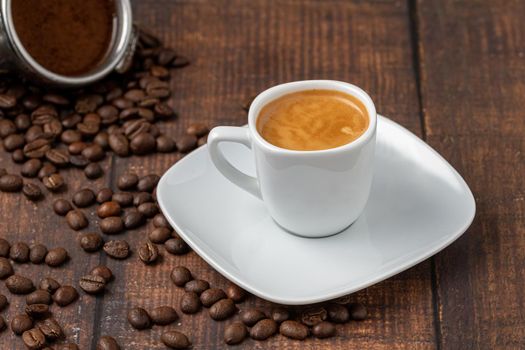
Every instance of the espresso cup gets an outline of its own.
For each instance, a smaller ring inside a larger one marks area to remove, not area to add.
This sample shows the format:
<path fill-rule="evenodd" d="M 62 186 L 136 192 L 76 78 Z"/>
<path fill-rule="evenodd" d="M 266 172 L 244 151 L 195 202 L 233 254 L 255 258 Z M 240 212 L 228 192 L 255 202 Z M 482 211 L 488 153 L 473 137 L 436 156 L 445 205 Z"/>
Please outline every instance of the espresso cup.
<path fill-rule="evenodd" d="M 301 236 L 310 237 L 320 237 L 332 235 L 342 231 L 353 223 L 363 211 L 369 196 L 372 181 L 377 118 L 375 106 L 368 94 L 358 87 L 345 82 L 326 80 L 310 80 L 293 82 L 275 86 L 259 94 L 251 104 L 248 117 L 248 127 L 235 127 L 225 126 L 215 127 L 208 136 L 208 148 L 211 159 L 218 170 L 231 182 L 263 201 L 269 213 L 276 223 L 288 231 Z M 324 90 L 336 90 L 353 96 L 362 102 L 366 109 L 369 119 L 368 127 L 364 133 L 355 140 L 335 148 L 311 151 L 300 151 L 281 148 L 267 142 L 259 133 L 256 127 L 256 121 L 262 108 L 270 102 L 284 95 L 300 91 L 317 89 Z M 219 147 L 220 142 L 229 142 L 240 143 L 251 149 L 255 160 L 257 178 L 250 176 L 240 171 L 229 163 Z"/>

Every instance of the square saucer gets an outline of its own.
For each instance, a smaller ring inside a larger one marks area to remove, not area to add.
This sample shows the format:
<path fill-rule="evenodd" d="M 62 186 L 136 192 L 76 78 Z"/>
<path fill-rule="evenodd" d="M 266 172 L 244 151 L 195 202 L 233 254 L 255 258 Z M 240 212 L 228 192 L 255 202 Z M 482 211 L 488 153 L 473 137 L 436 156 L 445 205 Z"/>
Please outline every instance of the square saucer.
<path fill-rule="evenodd" d="M 411 132 L 387 118 L 378 116 L 374 177 L 370 197 L 364 212 L 356 222 L 341 233 L 326 238 L 304 238 L 288 233 L 274 223 L 261 201 L 231 183 L 216 170 L 209 157 L 207 147 L 202 146 L 178 162 L 165 173 L 158 184 L 157 197 L 162 212 L 180 235 L 200 256 L 225 277 L 257 296 L 281 304 L 296 305 L 314 303 L 346 295 L 372 285 L 413 266 L 443 249 L 463 234 L 470 225 L 475 215 L 475 202 L 469 187 L 453 167 L 434 150 Z M 240 144 L 224 143 L 222 149 L 227 159 L 235 166 L 250 175 L 255 174 L 253 157 L 250 150 Z"/>

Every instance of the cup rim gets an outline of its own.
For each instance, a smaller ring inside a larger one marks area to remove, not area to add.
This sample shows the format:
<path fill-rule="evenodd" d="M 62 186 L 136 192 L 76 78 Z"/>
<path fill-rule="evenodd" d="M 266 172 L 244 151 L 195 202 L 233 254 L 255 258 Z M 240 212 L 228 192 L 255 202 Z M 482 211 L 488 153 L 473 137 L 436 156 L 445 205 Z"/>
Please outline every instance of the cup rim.
<path fill-rule="evenodd" d="M 304 80 L 280 84 L 272 87 L 259 94 L 253 101 L 249 109 L 248 116 L 248 126 L 253 139 L 260 145 L 271 152 L 276 152 L 293 155 L 299 155 L 308 156 L 344 152 L 361 147 L 372 139 L 375 133 L 377 122 L 377 115 L 374 103 L 370 97 L 364 90 L 357 86 L 346 82 L 333 80 Z M 359 99 L 364 105 L 367 111 L 369 118 L 369 125 L 365 132 L 356 139 L 350 142 L 340 146 L 332 148 L 320 150 L 294 150 L 282 148 L 274 145 L 265 140 L 259 133 L 256 127 L 256 120 L 262 108 L 270 102 L 287 94 L 307 90 L 334 90 L 347 93 Z"/>

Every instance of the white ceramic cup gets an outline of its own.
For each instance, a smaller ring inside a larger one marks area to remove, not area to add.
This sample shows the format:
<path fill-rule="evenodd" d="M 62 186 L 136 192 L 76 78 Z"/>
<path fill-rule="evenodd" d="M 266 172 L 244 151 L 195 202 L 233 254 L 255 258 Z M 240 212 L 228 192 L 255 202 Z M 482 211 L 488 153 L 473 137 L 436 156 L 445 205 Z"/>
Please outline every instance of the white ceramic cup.
<path fill-rule="evenodd" d="M 295 234 L 307 237 L 321 237 L 331 235 L 342 231 L 354 222 L 362 212 L 368 199 L 372 180 L 377 118 L 375 107 L 370 97 L 360 88 L 345 82 L 326 80 L 311 80 L 286 83 L 271 88 L 259 94 L 251 104 L 248 119 L 248 127 L 233 127 L 225 126 L 215 127 L 208 136 L 208 148 L 211 159 L 219 171 L 230 181 L 263 201 L 273 219 L 283 228 Z M 335 90 L 349 94 L 359 99 L 365 105 L 369 118 L 369 128 L 357 139 L 347 144 L 331 149 L 312 151 L 301 151 L 285 149 L 273 145 L 263 139 L 256 129 L 256 120 L 262 108 L 271 101 L 287 94 L 299 91 L 316 89 Z M 248 176 L 231 165 L 225 158 L 219 146 L 220 142 L 231 142 L 240 143 L 252 149 L 255 159 L 257 177 Z"/>

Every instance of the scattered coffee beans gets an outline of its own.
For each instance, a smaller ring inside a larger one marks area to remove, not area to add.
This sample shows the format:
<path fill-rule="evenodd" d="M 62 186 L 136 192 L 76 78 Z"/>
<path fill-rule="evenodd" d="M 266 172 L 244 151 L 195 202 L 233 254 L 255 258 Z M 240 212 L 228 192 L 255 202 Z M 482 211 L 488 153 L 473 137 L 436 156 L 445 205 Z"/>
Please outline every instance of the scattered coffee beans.
<path fill-rule="evenodd" d="M 89 294 L 97 294 L 103 292 L 105 288 L 106 282 L 106 281 L 103 277 L 96 275 L 86 275 L 81 278 L 79 282 L 80 288 Z"/>
<path fill-rule="evenodd" d="M 296 321 L 292 320 L 286 320 L 280 325 L 279 330 L 280 334 L 286 337 L 293 339 L 299 340 L 303 340 L 307 337 L 309 333 L 309 328 L 304 325 Z"/>
<path fill-rule="evenodd" d="M 190 250 L 189 246 L 187 245 L 185 241 L 178 237 L 176 238 L 172 238 L 167 240 L 164 244 L 164 246 L 167 252 L 174 255 L 183 255 L 189 252 Z"/>
<path fill-rule="evenodd" d="M 38 304 L 43 304 L 50 305 L 52 302 L 52 297 L 50 293 L 46 290 L 40 289 L 38 289 L 26 296 L 26 303 L 27 305 Z"/>
<path fill-rule="evenodd" d="M 109 336 L 102 336 L 97 343 L 97 345 L 96 350 L 119 350 L 121 349 L 117 342 L 113 337 Z"/>
<path fill-rule="evenodd" d="M 247 326 L 251 327 L 261 320 L 266 318 L 266 316 L 261 310 L 257 309 L 248 309 L 241 312 L 241 319 L 243 323 Z"/>
<path fill-rule="evenodd" d="M 28 278 L 24 277 L 20 275 L 14 274 L 7 278 L 5 284 L 7 288 L 11 293 L 16 294 L 29 294 L 35 289 L 32 281 Z"/>
<path fill-rule="evenodd" d="M 193 279 L 191 272 L 185 267 L 183 266 L 177 266 L 172 269 L 170 276 L 171 279 L 174 284 L 179 287 L 183 287 L 186 283 Z"/>
<path fill-rule="evenodd" d="M 97 233 L 84 233 L 80 238 L 80 245 L 83 250 L 87 252 L 93 252 L 97 251 L 102 247 L 104 243 L 103 239 L 101 235 Z"/>
<path fill-rule="evenodd" d="M 47 254 L 47 247 L 41 244 L 36 244 L 30 247 L 30 249 L 29 260 L 34 264 L 39 264 L 43 263 Z"/>
<path fill-rule="evenodd" d="M 8 257 L 10 248 L 10 245 L 8 241 L 2 238 L 0 238 L 0 257 Z"/>
<path fill-rule="evenodd" d="M 11 329 L 15 335 L 21 335 L 26 331 L 32 329 L 33 325 L 33 320 L 26 314 L 19 314 L 15 316 L 14 316 L 12 320 L 11 321 Z"/>
<path fill-rule="evenodd" d="M 186 314 L 193 314 L 197 313 L 200 309 L 201 307 L 201 303 L 198 295 L 194 292 L 186 292 L 181 296 L 180 307 L 181 311 Z"/>
<path fill-rule="evenodd" d="M 82 189 L 74 194 L 72 200 L 75 205 L 80 208 L 88 207 L 94 203 L 95 203 L 96 199 L 95 195 L 92 190 L 88 189 Z"/>
<path fill-rule="evenodd" d="M 111 189 L 107 188 L 104 188 L 97 192 L 96 199 L 97 203 L 101 204 L 106 202 L 110 201 L 113 195 L 113 191 Z"/>
<path fill-rule="evenodd" d="M 347 308 L 343 305 L 336 303 L 331 303 L 326 306 L 326 309 L 328 313 L 328 319 L 331 321 L 335 323 L 343 323 L 347 322 L 350 318 L 350 314 Z"/>
<path fill-rule="evenodd" d="M 8 305 L 9 303 L 6 296 L 2 294 L 0 294 L 0 312 L 4 310 Z"/>
<path fill-rule="evenodd" d="M 37 184 L 31 183 L 25 183 L 22 188 L 22 192 L 26 198 L 32 201 L 37 201 L 43 198 L 43 193 L 41 189 Z"/>
<path fill-rule="evenodd" d="M 41 319 L 46 317 L 49 313 L 49 306 L 46 304 L 29 304 L 31 305 L 26 305 L 25 310 L 26 314 L 28 314 L 31 318 L 36 319 Z"/>
<path fill-rule="evenodd" d="M 40 281 L 39 285 L 39 289 L 44 290 L 50 293 L 50 294 L 54 294 L 56 290 L 60 288 L 60 284 L 55 280 L 54 279 L 49 277 L 45 277 Z"/>
<path fill-rule="evenodd" d="M 113 274 L 112 272 L 107 266 L 103 265 L 99 265 L 91 270 L 90 273 L 92 275 L 103 277 L 107 284 L 109 282 L 113 279 Z"/>
<path fill-rule="evenodd" d="M 250 338 L 257 340 L 265 340 L 277 333 L 278 327 L 277 323 L 271 319 L 263 319 L 258 322 L 251 328 L 250 333 Z"/>
<path fill-rule="evenodd" d="M 129 174 L 124 174 L 117 178 L 117 187 L 121 190 L 126 191 L 135 189 L 139 181 L 139 177 L 136 174 L 132 173 L 127 173 Z"/>
<path fill-rule="evenodd" d="M 0 191 L 5 192 L 18 192 L 22 189 L 23 185 L 23 181 L 21 177 L 17 175 L 7 174 L 0 177 Z"/>
<path fill-rule="evenodd" d="M 182 333 L 177 331 L 168 331 L 170 332 L 163 333 L 161 337 L 161 341 L 168 347 L 174 349 L 185 349 L 191 346 L 191 343 L 185 334 Z"/>
<path fill-rule="evenodd" d="M 366 319 L 368 315 L 368 314 L 367 310 L 365 306 L 361 304 L 356 303 L 354 304 L 349 305 L 349 309 L 350 317 L 354 320 L 361 321 Z"/>
<path fill-rule="evenodd" d="M 301 315 L 301 322 L 306 325 L 309 326 L 314 326 L 319 323 L 326 320 L 328 315 L 326 310 L 322 307 L 311 307 L 304 309 Z"/>
<path fill-rule="evenodd" d="M 171 230 L 164 227 L 158 227 L 160 228 L 156 228 L 149 233 L 148 237 L 150 241 L 157 244 L 161 244 L 165 242 L 169 239 L 171 238 L 172 232 Z"/>
<path fill-rule="evenodd" d="M 290 313 L 288 309 L 280 307 L 278 307 L 271 310 L 271 318 L 279 324 L 289 319 L 290 317 Z"/>
<path fill-rule="evenodd" d="M 53 209 L 56 214 L 61 216 L 65 216 L 67 213 L 73 209 L 71 205 L 67 200 L 61 198 L 56 200 L 55 200 L 53 204 Z"/>
<path fill-rule="evenodd" d="M 104 252 L 109 256 L 116 259 L 124 259 L 128 257 L 130 253 L 130 249 L 129 245 L 126 241 L 122 240 L 113 240 L 105 243 L 103 247 Z"/>
<path fill-rule="evenodd" d="M 208 282 L 204 280 L 199 279 L 195 279 L 190 281 L 185 284 L 185 290 L 188 292 L 194 292 L 199 295 L 206 290 L 210 288 L 210 286 Z"/>
<path fill-rule="evenodd" d="M 202 292 L 200 296 L 200 300 L 203 306 L 208 307 L 210 307 L 217 302 L 222 299 L 226 299 L 227 297 L 225 293 L 222 289 L 215 288 L 211 288 Z"/>
<path fill-rule="evenodd" d="M 148 241 L 143 243 L 138 247 L 138 251 L 137 252 L 140 260 L 145 264 L 152 264 L 158 259 L 159 255 L 158 249 L 156 245 Z"/>
<path fill-rule="evenodd" d="M 68 259 L 69 257 L 67 252 L 64 248 L 60 247 L 49 250 L 45 258 L 45 262 L 48 266 L 52 267 L 56 267 L 60 266 L 65 263 Z"/>
<path fill-rule="evenodd" d="M 29 261 L 29 257 L 30 251 L 29 247 L 26 243 L 22 242 L 15 242 L 10 248 L 9 257 L 14 261 L 20 263 L 25 263 Z"/>
<path fill-rule="evenodd" d="M 224 333 L 224 339 L 225 343 L 229 345 L 233 345 L 241 343 L 246 337 L 248 332 L 245 325 L 243 323 L 239 322 L 234 322 L 226 327 Z"/>
<path fill-rule="evenodd" d="M 30 350 L 39 350 L 45 345 L 46 341 L 44 334 L 37 328 L 32 328 L 32 329 L 25 331 L 22 335 L 22 339 L 26 347 Z"/>
<path fill-rule="evenodd" d="M 113 201 L 107 201 L 100 205 L 97 209 L 97 215 L 101 218 L 105 218 L 120 215 L 121 211 L 121 207 L 120 206 L 117 202 Z"/>
<path fill-rule="evenodd" d="M 172 323 L 176 321 L 179 317 L 175 309 L 169 306 L 160 306 L 155 308 L 149 313 L 150 317 L 154 324 L 161 325 L 167 325 Z"/>
<path fill-rule="evenodd" d="M 235 303 L 239 303 L 243 301 L 246 297 L 246 291 L 240 287 L 232 283 L 229 283 L 225 290 L 226 294 L 227 294 L 228 298 L 232 299 Z"/>
<path fill-rule="evenodd" d="M 156 215 L 155 216 L 152 220 L 154 226 L 158 228 L 161 227 L 163 227 L 169 229 L 170 231 L 172 230 L 171 226 L 163 214 L 160 213 Z"/>
<path fill-rule="evenodd" d="M 118 216 L 111 216 L 105 218 L 100 221 L 99 226 L 101 231 L 106 234 L 116 234 L 122 232 L 124 229 L 124 224 L 122 219 Z"/>
<path fill-rule="evenodd" d="M 48 318 L 43 321 L 43 322 L 38 324 L 38 327 L 48 341 L 52 342 L 56 340 L 64 337 L 64 334 L 62 328 L 58 322 L 52 318 Z"/>
<path fill-rule="evenodd" d="M 224 320 L 230 317 L 235 313 L 237 309 L 234 302 L 230 299 L 223 299 L 218 301 L 211 306 L 209 310 L 210 317 L 215 320 Z"/>
<path fill-rule="evenodd" d="M 140 330 L 145 329 L 151 327 L 151 319 L 147 311 L 142 308 L 138 307 L 136 307 L 129 310 L 128 313 L 127 317 L 128 321 L 133 328 Z"/>
<path fill-rule="evenodd" d="M 324 321 L 320 323 L 319 323 L 312 327 L 312 333 L 316 338 L 320 338 L 320 339 L 332 337 L 336 334 L 336 329 L 335 325 L 329 322 Z"/>
<path fill-rule="evenodd" d="M 53 299 L 57 305 L 61 306 L 63 307 L 68 305 L 75 301 L 78 297 L 78 293 L 76 289 L 74 287 L 66 285 L 67 286 L 62 286 L 57 289 L 53 295 Z"/>
<path fill-rule="evenodd" d="M 14 274 L 14 270 L 12 266 L 10 261 L 6 258 L 2 257 L 0 257 L 0 279 L 5 279 Z"/>
<path fill-rule="evenodd" d="M 71 210 L 67 213 L 66 218 L 67 222 L 71 229 L 78 231 L 88 226 L 88 221 L 83 212 L 78 209 L 73 209 L 75 210 Z"/>

